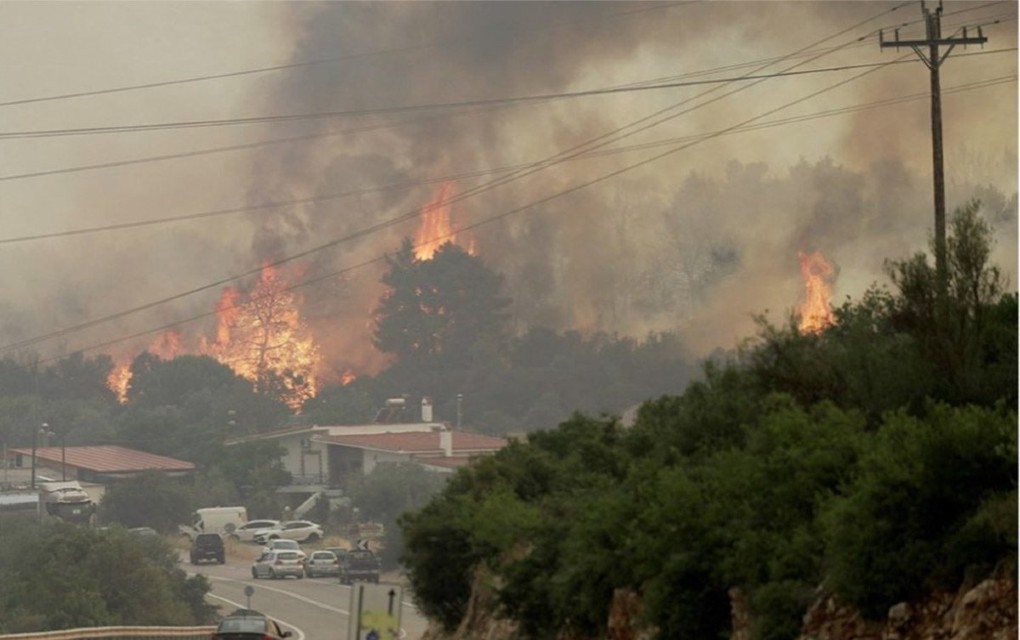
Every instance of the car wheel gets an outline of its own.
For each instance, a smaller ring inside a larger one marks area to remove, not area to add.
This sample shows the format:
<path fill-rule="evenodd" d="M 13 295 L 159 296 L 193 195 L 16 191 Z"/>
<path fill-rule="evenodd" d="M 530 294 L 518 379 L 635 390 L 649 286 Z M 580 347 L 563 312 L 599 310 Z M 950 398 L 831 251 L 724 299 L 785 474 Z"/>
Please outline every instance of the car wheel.
<path fill-rule="evenodd" d="M 270 535 L 268 539 L 270 541 L 279 539 L 279 536 L 274 534 L 275 535 Z"/>
<path fill-rule="evenodd" d="M 251 572 L 253 579 L 258 579 L 258 577 L 259 577 L 255 568 L 253 567 L 251 570 Z"/>
<path fill-rule="evenodd" d="M 299 580 L 304 578 L 304 576 L 303 574 L 299 574 L 296 576 Z"/>
<path fill-rule="evenodd" d="M 224 556 L 220 556 L 218 559 L 219 564 L 223 565 L 224 563 L 225 565 L 225 558 Z"/>
<path fill-rule="evenodd" d="M 270 569 L 268 575 L 269 579 L 277 579 L 277 576 L 274 570 Z"/>
<path fill-rule="evenodd" d="M 304 542 L 309 543 L 314 543 L 319 540 L 319 535 L 316 533 L 312 533 L 306 538 Z"/>

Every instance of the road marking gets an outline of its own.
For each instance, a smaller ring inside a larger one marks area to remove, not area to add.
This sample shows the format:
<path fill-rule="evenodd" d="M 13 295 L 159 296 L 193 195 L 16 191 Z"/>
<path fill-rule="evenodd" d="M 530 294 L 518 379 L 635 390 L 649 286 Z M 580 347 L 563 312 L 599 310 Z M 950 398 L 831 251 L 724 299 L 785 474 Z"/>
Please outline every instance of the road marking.
<path fill-rule="evenodd" d="M 307 597 L 284 590 L 248 580 L 240 580 L 223 577 L 208 575 L 209 580 L 215 580 L 235 583 L 256 585 L 262 589 L 291 597 L 312 605 L 349 616 L 350 612 Z"/>
<path fill-rule="evenodd" d="M 297 634 L 296 640 L 305 640 L 306 635 L 303 630 L 296 626 L 274 616 L 268 616 L 289 628 L 294 630 Z M 207 596 L 213 598 L 223 601 L 234 606 L 239 609 L 247 609 L 247 607 L 231 600 L 208 592 Z"/>

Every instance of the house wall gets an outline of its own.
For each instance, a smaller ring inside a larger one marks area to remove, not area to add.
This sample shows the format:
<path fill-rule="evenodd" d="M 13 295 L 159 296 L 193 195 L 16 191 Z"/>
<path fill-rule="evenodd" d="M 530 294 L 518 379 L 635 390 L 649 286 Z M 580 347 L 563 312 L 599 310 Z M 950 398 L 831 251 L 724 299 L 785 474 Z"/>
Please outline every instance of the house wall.
<path fill-rule="evenodd" d="M 364 457 L 364 472 L 366 475 L 372 472 L 379 464 L 408 462 L 412 460 L 411 454 L 401 454 L 388 452 L 372 451 L 366 450 L 362 452 Z"/>
<path fill-rule="evenodd" d="M 295 484 L 326 484 L 329 478 L 327 446 L 312 441 L 313 432 L 305 432 L 297 434 L 280 437 L 277 444 L 286 451 L 280 460 L 285 469 L 293 475 Z"/>

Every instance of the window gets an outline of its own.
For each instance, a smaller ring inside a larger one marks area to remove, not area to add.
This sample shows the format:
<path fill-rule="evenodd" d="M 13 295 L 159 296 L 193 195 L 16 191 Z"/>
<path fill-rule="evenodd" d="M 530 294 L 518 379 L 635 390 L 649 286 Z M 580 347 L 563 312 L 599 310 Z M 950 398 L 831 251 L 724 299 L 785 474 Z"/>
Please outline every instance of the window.
<path fill-rule="evenodd" d="M 234 618 L 221 621 L 218 631 L 220 633 L 265 633 L 267 625 L 265 619 L 259 618 Z"/>

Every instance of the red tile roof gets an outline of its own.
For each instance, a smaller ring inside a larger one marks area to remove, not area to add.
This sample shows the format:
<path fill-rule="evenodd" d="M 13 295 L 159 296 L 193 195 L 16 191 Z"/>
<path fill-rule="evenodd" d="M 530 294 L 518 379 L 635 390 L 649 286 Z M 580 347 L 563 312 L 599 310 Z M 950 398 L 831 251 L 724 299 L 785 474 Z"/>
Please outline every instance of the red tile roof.
<path fill-rule="evenodd" d="M 424 453 L 441 453 L 440 432 L 414 432 L 329 436 L 314 437 L 313 441 L 358 448 L 403 453 L 419 454 Z M 493 452 L 507 446 L 507 440 L 479 434 L 451 431 L 453 453 Z"/>
<path fill-rule="evenodd" d="M 104 473 L 151 470 L 172 471 L 183 471 L 195 469 L 195 465 L 190 462 L 113 445 L 102 445 L 98 446 L 50 447 L 36 449 L 36 458 L 50 463 L 61 464 L 62 454 L 68 466 Z M 25 456 L 31 456 L 32 449 L 10 449 L 10 451 Z"/>

